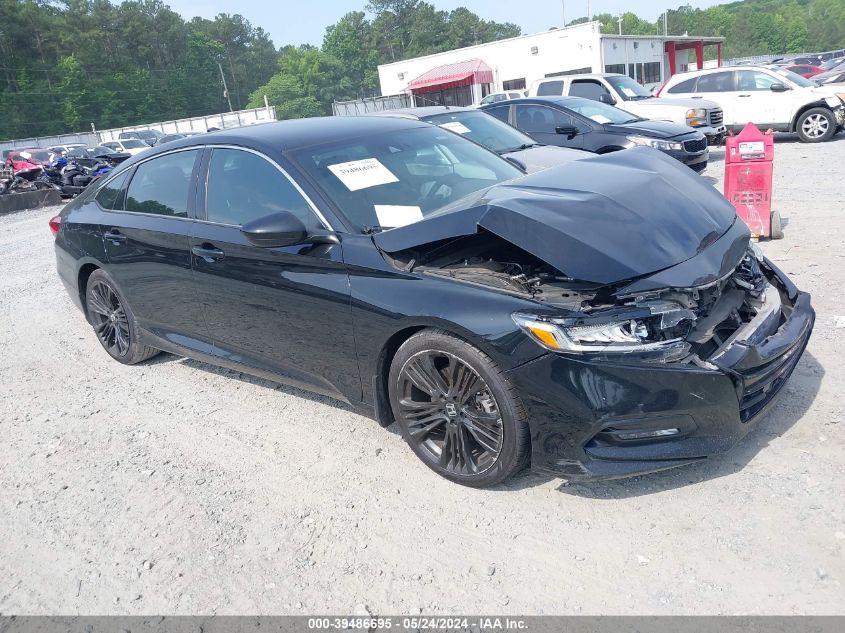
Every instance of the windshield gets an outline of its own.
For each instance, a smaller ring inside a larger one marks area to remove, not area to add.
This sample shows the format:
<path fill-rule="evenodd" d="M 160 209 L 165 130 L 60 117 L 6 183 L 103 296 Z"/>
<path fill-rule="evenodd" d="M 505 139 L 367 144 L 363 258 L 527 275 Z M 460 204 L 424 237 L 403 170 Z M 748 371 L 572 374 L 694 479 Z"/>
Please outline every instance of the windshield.
<path fill-rule="evenodd" d="M 649 98 L 653 98 L 653 95 L 635 80 L 628 76 L 619 75 L 607 77 L 607 81 L 614 87 L 623 100 L 629 101 Z"/>
<path fill-rule="evenodd" d="M 602 124 L 608 123 L 619 124 L 632 122 L 642 120 L 630 113 L 600 102 L 587 99 L 571 99 L 564 104 L 566 108 Z"/>
<path fill-rule="evenodd" d="M 462 198 L 491 186 L 524 175 L 516 167 L 487 150 L 452 133 L 434 126 L 428 126 L 330 143 L 296 151 L 292 157 L 354 226 L 363 231 L 407 225 L 452 208 Z"/>
<path fill-rule="evenodd" d="M 778 68 L 773 70 L 775 73 L 784 77 L 793 83 L 801 87 L 816 87 L 815 83 L 795 73 L 784 68 Z"/>
<path fill-rule="evenodd" d="M 143 141 L 136 139 L 129 139 L 122 142 L 124 147 L 128 149 L 144 148 L 149 146 Z"/>
<path fill-rule="evenodd" d="M 507 124 L 483 112 L 450 112 L 424 117 L 424 120 L 461 135 L 498 153 L 520 150 L 537 144 L 534 140 Z"/>

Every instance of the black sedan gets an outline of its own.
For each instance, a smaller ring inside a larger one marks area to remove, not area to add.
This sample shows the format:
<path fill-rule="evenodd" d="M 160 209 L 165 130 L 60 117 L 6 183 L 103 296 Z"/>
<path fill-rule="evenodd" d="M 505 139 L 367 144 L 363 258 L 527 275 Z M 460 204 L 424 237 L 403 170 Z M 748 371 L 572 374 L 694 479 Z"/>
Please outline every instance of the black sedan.
<path fill-rule="evenodd" d="M 469 108 L 446 106 L 426 106 L 380 111 L 369 116 L 402 117 L 424 121 L 461 135 L 495 152 L 504 158 L 514 161 L 529 174 L 545 169 L 588 157 L 590 153 L 556 146 L 540 144 L 513 127 L 475 108 Z"/>
<path fill-rule="evenodd" d="M 664 152 L 698 172 L 703 171 L 707 165 L 709 154 L 706 137 L 700 132 L 686 126 L 675 123 L 643 119 L 625 111 L 597 101 L 576 97 L 537 97 L 512 100 L 502 103 L 483 106 L 482 110 L 516 127 L 540 143 L 590 151 L 601 154 L 638 146 L 647 146 Z"/>
<path fill-rule="evenodd" d="M 750 430 L 786 382 L 806 346 L 815 319 L 809 297 L 753 248 L 745 225 L 715 188 L 661 153 L 641 148 L 586 159 L 527 175 L 499 156 L 445 129 L 407 119 L 333 118 L 282 122 L 182 139 L 134 156 L 52 218 L 58 274 L 108 354 L 125 365 L 144 361 L 162 350 L 300 386 L 350 403 L 385 426 L 396 422 L 414 453 L 430 468 L 453 481 L 478 487 L 496 484 L 525 466 L 570 478 L 615 477 L 676 467 L 726 450 Z"/>

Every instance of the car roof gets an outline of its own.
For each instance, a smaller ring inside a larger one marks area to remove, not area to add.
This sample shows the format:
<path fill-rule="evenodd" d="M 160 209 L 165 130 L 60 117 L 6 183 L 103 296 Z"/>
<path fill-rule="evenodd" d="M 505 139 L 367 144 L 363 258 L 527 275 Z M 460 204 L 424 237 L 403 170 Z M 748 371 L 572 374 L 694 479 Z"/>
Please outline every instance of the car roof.
<path fill-rule="evenodd" d="M 144 153 L 144 159 L 162 153 L 184 148 L 200 147 L 218 144 L 242 146 L 260 149 L 266 153 L 293 150 L 334 141 L 351 140 L 378 134 L 424 127 L 429 128 L 430 124 L 403 117 L 345 116 L 317 117 L 281 121 L 212 132 L 176 140 L 161 146 L 154 146 Z"/>
<path fill-rule="evenodd" d="M 567 108 L 578 103 L 590 102 L 595 103 L 594 100 L 573 96 L 538 96 L 513 99 L 503 102 L 482 106 L 482 111 L 493 107 L 505 105 L 513 105 L 531 103 L 553 103 Z"/>
<path fill-rule="evenodd" d="M 538 81 L 538 83 L 543 83 L 549 81 L 583 78 L 605 78 L 622 76 L 626 77 L 628 76 L 621 73 L 577 73 L 579 74 L 566 75 L 562 75 L 544 78 Z"/>
<path fill-rule="evenodd" d="M 382 116 L 401 117 L 420 120 L 424 117 L 453 112 L 478 112 L 477 108 L 442 106 L 426 106 L 407 108 L 403 108 L 366 113 L 364 116 Z"/>

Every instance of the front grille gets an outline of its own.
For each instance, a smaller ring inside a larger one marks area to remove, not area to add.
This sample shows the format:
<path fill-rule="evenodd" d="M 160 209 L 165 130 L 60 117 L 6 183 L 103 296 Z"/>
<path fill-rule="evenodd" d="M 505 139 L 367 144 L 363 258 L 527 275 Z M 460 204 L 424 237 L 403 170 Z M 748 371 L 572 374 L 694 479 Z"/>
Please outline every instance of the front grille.
<path fill-rule="evenodd" d="M 760 412 L 775 396 L 783 386 L 793 371 L 807 342 L 805 337 L 784 354 L 773 360 L 750 371 L 741 374 L 743 388 L 740 403 L 740 418 L 743 423 L 748 421 Z"/>
<path fill-rule="evenodd" d="M 707 148 L 707 140 L 705 136 L 700 139 L 686 141 L 683 143 L 685 151 L 689 153 L 697 153 L 703 151 Z"/>
<path fill-rule="evenodd" d="M 723 111 L 720 109 L 714 109 L 709 111 L 709 121 L 711 126 L 717 127 L 722 125 L 723 121 Z"/>

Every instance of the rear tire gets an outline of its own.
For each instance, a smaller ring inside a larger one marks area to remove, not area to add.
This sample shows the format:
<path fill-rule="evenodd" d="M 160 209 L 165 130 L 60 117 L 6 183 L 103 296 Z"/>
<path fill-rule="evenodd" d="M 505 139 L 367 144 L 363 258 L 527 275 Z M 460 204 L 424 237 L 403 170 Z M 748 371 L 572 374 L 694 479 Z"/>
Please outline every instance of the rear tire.
<path fill-rule="evenodd" d="M 412 336 L 397 351 L 391 364 L 388 380 L 389 395 L 392 411 L 404 438 L 416 455 L 430 468 L 445 478 L 463 485 L 481 488 L 497 485 L 526 466 L 530 453 L 530 438 L 526 412 L 516 390 L 493 360 L 477 348 L 443 330 L 427 329 Z"/>
<path fill-rule="evenodd" d="M 775 210 L 771 212 L 770 219 L 770 239 L 775 240 L 783 239 L 784 235 L 782 227 L 782 220 L 779 211 Z"/>
<path fill-rule="evenodd" d="M 139 343 L 140 329 L 134 314 L 112 278 L 103 269 L 96 269 L 89 277 L 86 285 L 85 302 L 86 314 L 100 343 L 110 356 L 119 362 L 129 365 L 139 363 L 158 354 L 160 350 Z"/>
<path fill-rule="evenodd" d="M 808 110 L 800 115 L 796 123 L 796 131 L 801 141 L 808 143 L 813 143 L 826 141 L 833 137 L 837 130 L 837 123 L 833 114 L 828 108 L 816 107 Z"/>

